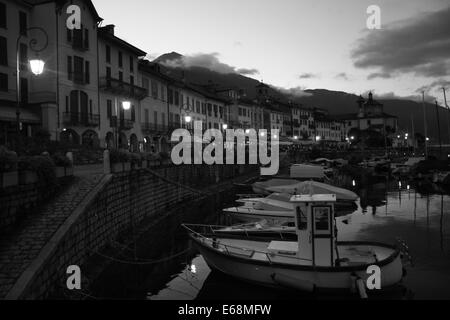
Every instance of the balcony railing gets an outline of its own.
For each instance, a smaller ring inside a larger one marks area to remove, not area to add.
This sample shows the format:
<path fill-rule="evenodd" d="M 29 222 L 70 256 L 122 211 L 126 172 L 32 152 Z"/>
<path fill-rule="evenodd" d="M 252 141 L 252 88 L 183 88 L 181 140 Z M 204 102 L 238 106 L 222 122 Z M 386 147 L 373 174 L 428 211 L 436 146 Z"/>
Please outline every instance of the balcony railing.
<path fill-rule="evenodd" d="M 168 126 L 163 124 L 147 123 L 141 123 L 141 128 L 144 133 L 160 133 L 168 131 L 169 127 Z"/>
<path fill-rule="evenodd" d="M 134 120 L 128 119 L 119 119 L 119 125 L 120 129 L 125 130 L 129 130 L 133 129 L 135 122 Z M 110 126 L 113 128 L 117 127 L 117 118 L 116 116 L 112 116 L 110 119 Z"/>
<path fill-rule="evenodd" d="M 108 77 L 100 78 L 100 89 L 117 94 L 140 100 L 144 99 L 148 95 L 148 91 L 144 88 L 133 85 L 120 80 Z"/>
<path fill-rule="evenodd" d="M 74 113 L 68 112 L 70 113 L 64 113 L 63 116 L 63 121 L 65 125 L 76 126 L 95 127 L 99 126 L 100 122 L 100 117 L 101 116 L 92 114 L 84 113 Z"/>

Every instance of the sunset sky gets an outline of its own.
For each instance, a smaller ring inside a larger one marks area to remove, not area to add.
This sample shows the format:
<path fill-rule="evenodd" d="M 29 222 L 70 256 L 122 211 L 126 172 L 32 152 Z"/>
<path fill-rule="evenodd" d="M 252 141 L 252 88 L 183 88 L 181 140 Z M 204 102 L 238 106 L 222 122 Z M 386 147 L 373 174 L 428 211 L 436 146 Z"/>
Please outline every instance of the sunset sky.
<path fill-rule="evenodd" d="M 292 0 L 168 0 L 162 1 L 142 0 L 113 1 L 109 0 L 92 0 L 104 20 L 103 25 L 116 24 L 116 35 L 148 52 L 150 57 L 156 57 L 162 54 L 175 51 L 188 57 L 182 63 L 204 66 L 223 72 L 238 72 L 278 87 L 308 89 L 322 88 L 360 94 L 372 90 L 379 96 L 418 96 L 423 87 L 428 91 L 429 99 L 436 97 L 443 103 L 441 86 L 446 85 L 450 94 L 450 0 L 354 0 L 334 1 L 316 0 L 312 1 Z M 374 4 L 381 8 L 382 30 L 370 30 L 366 29 L 367 7 Z"/>

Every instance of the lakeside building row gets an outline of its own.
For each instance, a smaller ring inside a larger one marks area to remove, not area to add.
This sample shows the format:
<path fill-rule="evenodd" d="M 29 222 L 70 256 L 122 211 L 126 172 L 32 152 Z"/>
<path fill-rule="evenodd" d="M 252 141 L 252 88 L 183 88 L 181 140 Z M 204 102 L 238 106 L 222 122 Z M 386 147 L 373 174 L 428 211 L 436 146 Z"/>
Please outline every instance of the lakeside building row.
<path fill-rule="evenodd" d="M 350 129 L 356 126 L 352 116 L 347 119 L 330 116 L 325 110 L 304 107 L 298 104 L 275 98 L 270 94 L 270 87 L 262 83 L 257 86 L 257 97 L 251 100 L 240 88 L 222 88 L 209 84 L 194 84 L 167 76 L 158 64 L 145 60 L 146 52 L 121 39 L 115 35 L 114 25 L 101 26 L 102 19 L 90 0 L 27 0 L 0 0 L 0 144 L 8 144 L 19 129 L 21 135 L 32 136 L 40 127 L 49 132 L 52 140 L 65 141 L 82 145 L 110 148 L 117 146 L 135 151 L 168 151 L 170 147 L 170 137 L 173 130 L 180 127 L 191 129 L 194 121 L 202 121 L 204 129 L 280 129 L 280 138 L 307 143 L 327 142 L 332 143 L 345 143 Z M 81 10 L 81 29 L 70 30 L 66 27 L 67 7 L 76 4 Z M 36 49 L 41 43 L 45 45 L 38 49 L 40 58 L 45 61 L 45 70 L 39 77 L 29 71 L 28 60 L 34 57 Z M 16 63 L 19 59 L 20 78 L 17 82 Z M 20 90 L 21 104 L 17 105 L 17 86 Z"/>

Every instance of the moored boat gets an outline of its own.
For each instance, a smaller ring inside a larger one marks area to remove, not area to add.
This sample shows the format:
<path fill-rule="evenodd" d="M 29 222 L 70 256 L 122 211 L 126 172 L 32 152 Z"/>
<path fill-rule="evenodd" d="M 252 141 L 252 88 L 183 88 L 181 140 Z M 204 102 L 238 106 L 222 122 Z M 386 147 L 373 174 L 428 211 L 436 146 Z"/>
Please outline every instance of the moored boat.
<path fill-rule="evenodd" d="M 294 208 L 296 240 L 282 238 L 283 233 L 275 232 L 272 237 L 257 238 L 251 235 L 242 235 L 237 237 L 231 234 L 212 232 L 209 226 L 194 226 L 184 225 L 195 245 L 211 268 L 237 278 L 263 285 L 273 287 L 292 288 L 309 291 L 319 289 L 348 290 L 365 284 L 371 274 L 368 269 L 374 266 L 380 270 L 382 275 L 379 279 L 382 289 L 397 284 L 403 278 L 403 271 L 400 250 L 394 246 L 370 242 L 338 242 L 336 238 L 334 211 L 335 195 L 298 195 L 290 198 Z"/>

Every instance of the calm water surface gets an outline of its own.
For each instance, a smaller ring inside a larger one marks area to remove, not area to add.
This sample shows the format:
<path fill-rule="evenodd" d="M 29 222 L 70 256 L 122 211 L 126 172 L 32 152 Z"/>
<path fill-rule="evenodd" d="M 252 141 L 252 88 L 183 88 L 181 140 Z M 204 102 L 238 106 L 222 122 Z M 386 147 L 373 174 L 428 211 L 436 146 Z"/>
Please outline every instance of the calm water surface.
<path fill-rule="evenodd" d="M 450 196 L 436 189 L 433 194 L 418 193 L 419 187 L 403 182 L 399 188 L 398 181 L 386 182 L 355 189 L 361 197 L 356 211 L 337 218 L 339 240 L 369 240 L 394 244 L 398 237 L 407 242 L 415 265 L 406 267 L 408 275 L 398 288 L 374 296 L 374 298 L 393 299 L 450 299 Z M 220 213 L 204 207 L 201 211 L 187 212 L 160 223 L 147 232 L 138 243 L 132 254 L 124 255 L 123 260 L 131 261 L 134 256 L 138 257 L 138 261 L 148 260 L 148 264 L 113 263 L 92 286 L 91 296 L 96 298 L 121 299 L 177 300 L 210 299 L 216 300 L 237 299 L 274 299 L 331 298 L 342 299 L 342 296 L 312 296 L 308 293 L 302 293 L 269 289 L 247 284 L 220 273 L 211 271 L 201 256 L 191 246 L 186 234 L 179 226 L 182 222 L 214 224 L 222 222 Z M 155 260 L 162 261 L 155 264 Z"/>

